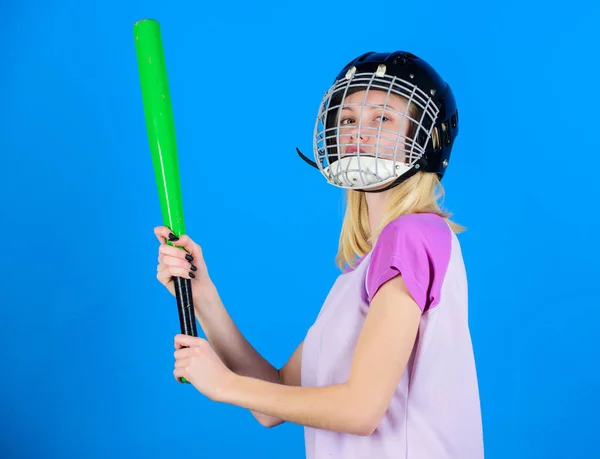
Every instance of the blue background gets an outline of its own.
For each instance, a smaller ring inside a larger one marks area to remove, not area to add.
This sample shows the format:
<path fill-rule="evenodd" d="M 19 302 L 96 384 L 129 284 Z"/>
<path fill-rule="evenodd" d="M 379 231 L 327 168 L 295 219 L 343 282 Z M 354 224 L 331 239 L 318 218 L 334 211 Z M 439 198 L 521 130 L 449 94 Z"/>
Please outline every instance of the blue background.
<path fill-rule="evenodd" d="M 0 380 L 0 458 L 221 457 L 304 458 L 302 427 L 288 424 L 269 430 L 260 426 L 248 411 L 210 402 L 189 386 L 177 385 L 172 376 L 173 336 L 180 330 L 174 301 L 155 279 L 157 242 L 151 230 L 161 219 L 143 115 L 132 28 L 136 21 L 150 16 L 161 22 L 176 123 L 187 230 L 203 247 L 210 270 L 233 318 L 248 338 L 274 365 L 281 366 L 304 337 L 337 273 L 333 263 L 342 213 L 342 194 L 296 156 L 296 145 L 310 154 L 312 129 L 320 98 L 342 66 L 364 51 L 407 49 L 431 62 L 452 85 L 460 106 L 461 130 L 445 182 L 447 206 L 468 230 L 461 238 L 470 280 L 470 318 L 480 380 L 487 458 L 600 458 L 594 439 L 599 403 L 597 276 L 599 250 L 597 237 L 598 105 L 597 26 L 600 8 L 591 2 L 377 2 L 174 2 L 170 8 L 160 1 L 22 2 L 1 5 L 0 146 L 2 157 L 2 234 L 0 333 L 2 376 Z"/>

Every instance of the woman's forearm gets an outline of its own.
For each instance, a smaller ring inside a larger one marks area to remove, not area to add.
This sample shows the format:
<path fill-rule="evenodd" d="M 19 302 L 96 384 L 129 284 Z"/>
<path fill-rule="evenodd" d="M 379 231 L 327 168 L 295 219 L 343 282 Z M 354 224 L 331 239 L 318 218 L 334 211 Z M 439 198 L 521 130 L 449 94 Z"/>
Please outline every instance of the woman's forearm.
<path fill-rule="evenodd" d="M 230 316 L 223 304 L 215 287 L 211 287 L 194 298 L 196 316 L 210 344 L 223 363 L 233 372 L 242 376 L 246 376 L 274 383 L 281 383 L 278 370 L 265 359 L 248 341 L 242 334 Z M 269 427 L 280 424 L 283 420 L 260 413 L 252 412 L 261 424 Z"/>
<path fill-rule="evenodd" d="M 360 396 L 349 384 L 343 384 L 320 387 L 286 386 L 242 376 L 237 376 L 225 391 L 221 401 L 225 403 L 232 404 L 300 425 L 359 435 L 368 435 L 372 433 L 378 422 L 367 407 L 366 399 Z"/>
<path fill-rule="evenodd" d="M 280 382 L 276 368 L 260 355 L 242 334 L 232 319 L 222 302 L 216 288 L 212 287 L 212 292 L 204 292 L 202 297 L 198 296 L 194 297 L 195 305 L 195 314 L 209 342 L 224 364 L 235 373 L 275 382 Z"/>

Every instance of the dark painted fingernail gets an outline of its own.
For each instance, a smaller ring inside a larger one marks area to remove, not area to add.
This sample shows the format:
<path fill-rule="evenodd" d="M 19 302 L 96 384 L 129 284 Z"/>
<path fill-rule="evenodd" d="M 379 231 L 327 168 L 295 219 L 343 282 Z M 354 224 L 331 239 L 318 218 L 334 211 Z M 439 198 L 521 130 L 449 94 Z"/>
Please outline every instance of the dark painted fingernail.
<path fill-rule="evenodd" d="M 197 267 L 192 264 L 191 266 L 191 270 L 193 271 L 197 271 Z"/>
<path fill-rule="evenodd" d="M 190 271 L 189 275 L 191 278 L 195 278 L 195 275 L 191 272 Z"/>
<path fill-rule="evenodd" d="M 172 233 L 169 233 L 169 240 L 172 241 L 176 241 L 180 239 Z"/>
<path fill-rule="evenodd" d="M 187 254 L 185 256 L 186 260 L 187 260 L 191 262 L 193 259 L 193 257 L 191 255 Z"/>

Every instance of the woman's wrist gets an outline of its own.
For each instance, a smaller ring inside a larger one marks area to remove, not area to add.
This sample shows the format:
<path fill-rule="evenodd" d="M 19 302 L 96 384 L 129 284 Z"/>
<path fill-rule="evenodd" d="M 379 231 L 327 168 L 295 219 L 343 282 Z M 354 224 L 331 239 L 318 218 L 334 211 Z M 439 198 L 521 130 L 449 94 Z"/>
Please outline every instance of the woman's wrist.
<path fill-rule="evenodd" d="M 211 280 L 207 279 L 200 285 L 197 284 L 192 286 L 192 295 L 195 309 L 197 314 L 199 314 L 206 310 L 222 304 L 217 288 Z"/>

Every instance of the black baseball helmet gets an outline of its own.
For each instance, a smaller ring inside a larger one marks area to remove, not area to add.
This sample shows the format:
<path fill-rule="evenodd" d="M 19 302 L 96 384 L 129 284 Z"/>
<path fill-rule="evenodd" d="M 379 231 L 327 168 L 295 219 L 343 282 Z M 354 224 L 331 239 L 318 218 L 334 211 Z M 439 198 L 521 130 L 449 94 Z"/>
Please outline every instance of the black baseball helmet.
<path fill-rule="evenodd" d="M 321 114 L 334 104 L 338 104 L 342 93 L 344 98 L 359 87 L 371 86 L 369 90 L 390 90 L 390 88 L 402 88 L 393 90 L 420 107 L 420 112 L 429 115 L 420 117 L 414 140 L 415 144 L 420 146 L 418 155 L 410 165 L 409 170 L 405 171 L 386 187 L 377 191 L 383 191 L 397 185 L 419 171 L 435 173 L 442 179 L 449 164 L 452 148 L 459 130 L 459 119 L 456 101 L 451 88 L 432 66 L 422 59 L 409 52 L 403 51 L 396 51 L 389 53 L 368 52 L 349 62 L 337 75 L 333 84 L 323 99 L 320 110 L 320 121 L 324 119 Z M 314 142 L 314 160 L 309 159 L 297 148 L 299 156 L 312 166 L 318 168 L 329 179 L 327 171 L 322 162 L 324 158 L 331 157 L 331 145 L 319 146 Z M 324 139 L 325 135 L 315 125 L 315 138 Z M 326 124 L 330 125 L 336 117 L 330 115 Z M 321 130 L 328 128 L 321 123 Z M 361 83 L 352 82 L 359 79 Z"/>

